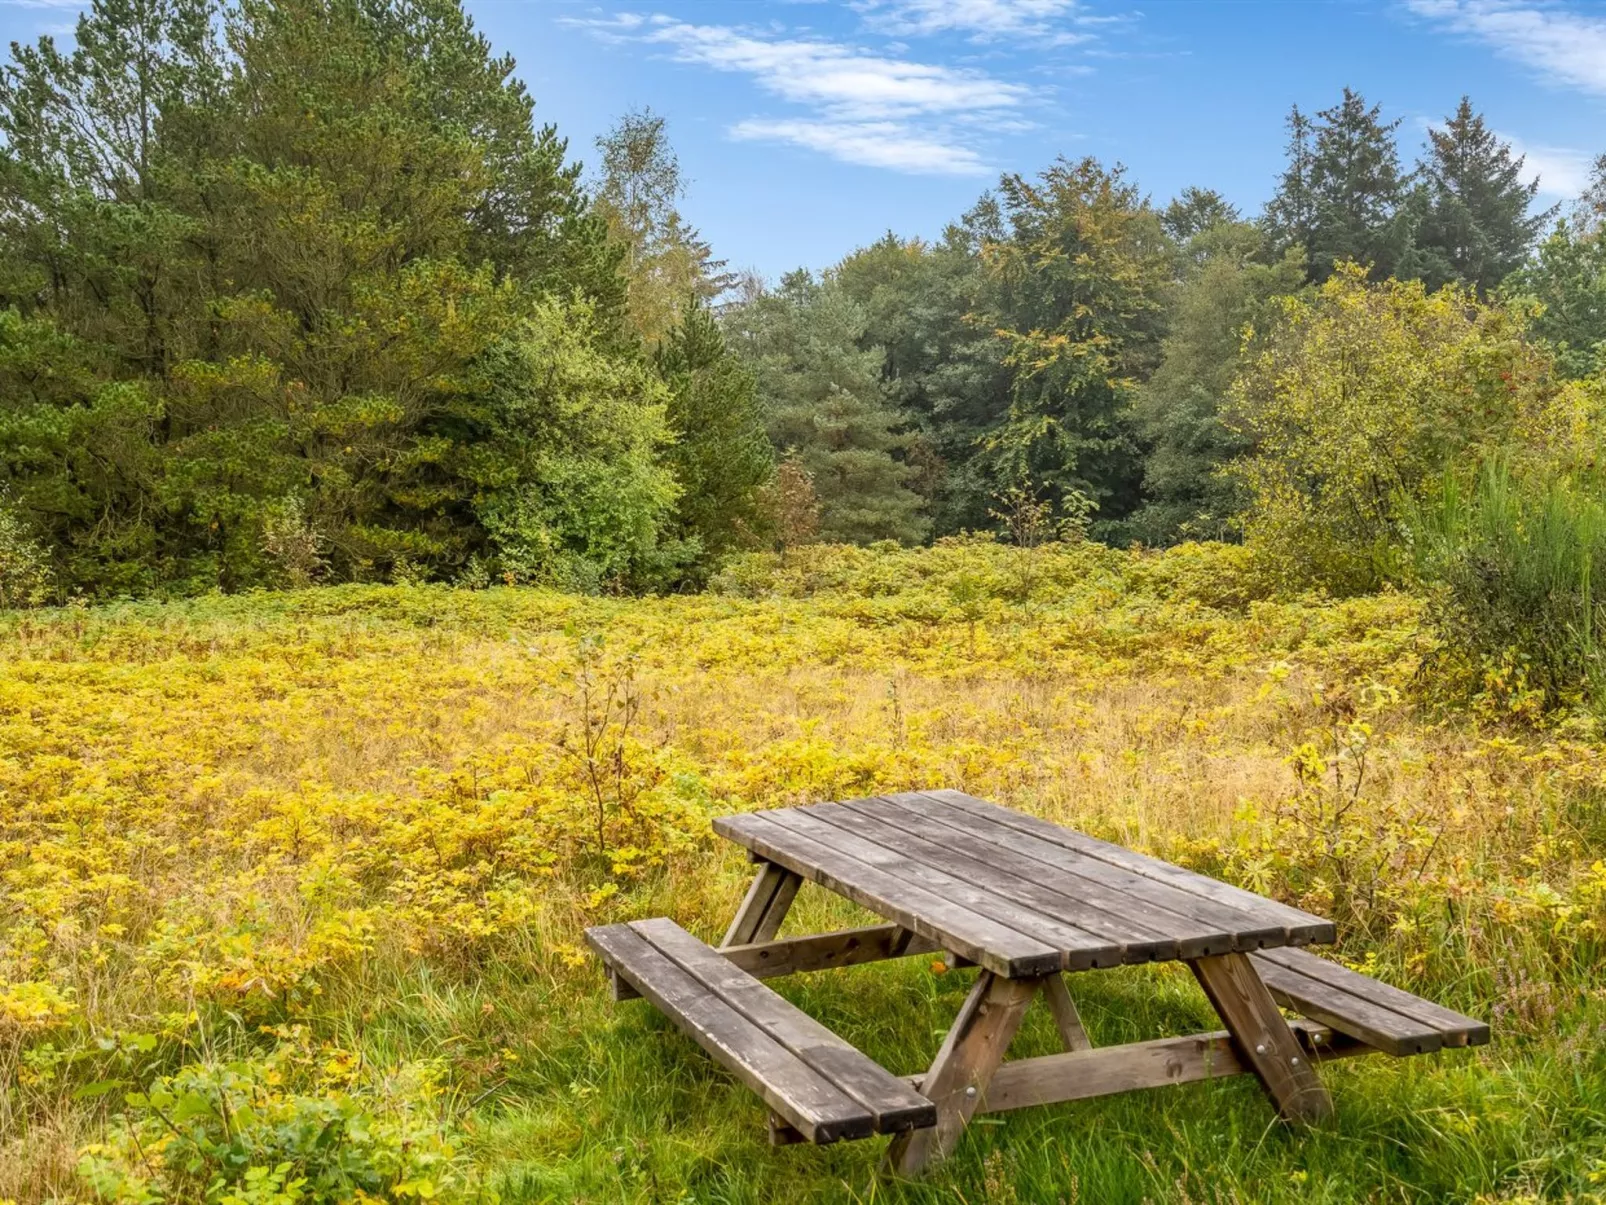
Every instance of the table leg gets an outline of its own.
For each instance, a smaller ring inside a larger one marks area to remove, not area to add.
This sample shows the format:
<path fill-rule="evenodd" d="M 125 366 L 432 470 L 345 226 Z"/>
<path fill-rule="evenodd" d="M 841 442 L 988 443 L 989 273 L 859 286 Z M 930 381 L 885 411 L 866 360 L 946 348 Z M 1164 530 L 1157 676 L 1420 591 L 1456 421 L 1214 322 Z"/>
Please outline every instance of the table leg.
<path fill-rule="evenodd" d="M 1052 974 L 1042 980 L 1043 996 L 1051 1012 L 1066 1051 L 1091 1050 L 1092 1044 L 1086 1032 L 1062 974 Z"/>
<path fill-rule="evenodd" d="M 766 862 L 761 864 L 757 874 L 721 944 L 721 948 L 768 941 L 774 938 L 794 899 L 802 880 L 797 874 L 773 863 Z"/>
<path fill-rule="evenodd" d="M 1285 1119 L 1298 1123 L 1309 1123 L 1332 1115 L 1332 1100 L 1248 956 L 1239 952 L 1195 959 L 1189 964 L 1233 1039 L 1241 1060 L 1253 1070 Z"/>
<path fill-rule="evenodd" d="M 1038 978 L 1010 980 L 984 970 L 979 976 L 926 1076 L 920 1082 L 920 1092 L 937 1105 L 938 1119 L 934 1128 L 908 1131 L 894 1139 L 887 1152 L 887 1167 L 901 1176 L 913 1176 L 951 1152 L 986 1091 L 1022 1021 L 1026 1007 L 1043 982 Z"/>

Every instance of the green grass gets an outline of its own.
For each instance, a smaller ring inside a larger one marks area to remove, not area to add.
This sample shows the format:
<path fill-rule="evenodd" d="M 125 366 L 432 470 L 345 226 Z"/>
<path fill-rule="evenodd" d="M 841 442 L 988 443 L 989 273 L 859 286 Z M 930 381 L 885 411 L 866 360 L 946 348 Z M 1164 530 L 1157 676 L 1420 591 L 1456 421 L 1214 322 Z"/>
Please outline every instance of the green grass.
<path fill-rule="evenodd" d="M 336 1030 L 378 1062 L 431 1052 L 457 1060 L 491 1059 L 505 1046 L 519 1056 L 488 1096 L 461 1104 L 472 1157 L 489 1169 L 504 1202 L 994 1202 L 1413 1202 L 1589 1199 L 1606 1160 L 1606 993 L 1585 994 L 1552 1018 L 1560 1042 L 1497 1041 L 1491 1047 L 1397 1060 L 1376 1056 L 1323 1068 L 1338 1110 L 1334 1122 L 1301 1132 L 1282 1125 L 1250 1076 L 1146 1091 L 980 1119 L 966 1134 L 956 1155 L 918 1183 L 890 1181 L 878 1171 L 885 1138 L 827 1146 L 768 1147 L 761 1103 L 644 1001 L 610 1002 L 600 972 L 564 982 L 530 981 L 504 965 L 449 983 L 425 968 L 369 998 L 390 1001 L 365 1023 L 346 1013 Z M 930 1060 L 972 981 L 973 971 L 934 973 L 925 957 L 770 981 L 781 993 L 895 1072 L 915 1072 Z M 1105 1045 L 1218 1028 L 1203 995 L 1180 964 L 1075 974 L 1070 983 L 1095 1045 Z M 805 931 L 858 922 L 863 914 L 808 887 L 787 929 Z M 1034 1003 L 1012 1055 L 1044 1054 L 1059 1048 L 1047 1011 Z"/>

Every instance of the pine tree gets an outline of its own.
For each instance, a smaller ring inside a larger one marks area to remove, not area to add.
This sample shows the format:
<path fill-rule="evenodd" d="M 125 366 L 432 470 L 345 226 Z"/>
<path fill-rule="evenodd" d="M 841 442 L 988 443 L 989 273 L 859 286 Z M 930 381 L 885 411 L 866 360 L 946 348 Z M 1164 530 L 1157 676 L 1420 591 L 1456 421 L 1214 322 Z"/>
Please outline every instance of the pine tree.
<path fill-rule="evenodd" d="M 1273 197 L 1267 204 L 1262 221 L 1273 242 L 1281 249 L 1297 245 L 1308 249 L 1313 241 L 1316 223 L 1316 202 L 1312 179 L 1314 128 L 1312 120 L 1294 105 L 1285 122 L 1288 132 L 1285 150 L 1286 164 Z"/>
<path fill-rule="evenodd" d="M 909 487 L 913 472 L 901 458 L 910 440 L 900 429 L 900 416 L 882 395 L 880 372 L 883 355 L 879 349 L 860 349 L 866 321 L 862 310 L 833 279 L 818 280 L 805 270 L 786 274 L 778 290 L 760 295 L 727 315 L 727 326 L 755 366 L 771 440 L 779 453 L 793 458 L 812 481 L 820 506 L 820 535 L 827 540 L 864 543 L 884 538 L 915 543 L 927 533 L 921 497 Z"/>
<path fill-rule="evenodd" d="M 1415 208 L 1407 205 L 1409 181 L 1401 170 L 1395 136 L 1400 121 L 1382 122 L 1378 105 L 1368 107 L 1360 94 L 1346 87 L 1341 102 L 1308 120 L 1296 107 L 1290 115 L 1289 163 L 1266 214 L 1266 223 L 1279 250 L 1298 243 L 1305 246 L 1313 278 L 1324 281 L 1338 261 L 1351 260 L 1369 266 L 1377 277 L 1392 275 L 1411 264 Z"/>
<path fill-rule="evenodd" d="M 1453 281 L 1474 286 L 1484 295 L 1524 262 L 1538 233 L 1554 214 L 1554 209 L 1533 213 L 1529 212 L 1540 181 L 1522 182 L 1523 159 L 1486 127 L 1483 116 L 1474 112 L 1469 98 L 1463 97 L 1455 114 L 1439 129 L 1431 129 L 1419 173 L 1428 191 L 1428 208 L 1415 240 L 1422 254 L 1422 275 L 1431 288 Z"/>
<path fill-rule="evenodd" d="M 0 298 L 20 319 L 0 333 L 0 376 L 49 350 L 70 405 L 27 389 L 0 388 L 0 476 L 53 555 L 59 582 L 92 592 L 249 587 L 284 579 L 273 549 L 294 526 L 332 578 L 455 572 L 475 557 L 575 555 L 614 578 L 654 555 L 653 538 L 677 491 L 658 459 L 665 436 L 664 390 L 625 336 L 620 251 L 590 207 L 556 133 L 533 125 L 531 98 L 453 0 L 93 0 L 65 54 L 49 40 L 16 49 L 0 77 Z"/>

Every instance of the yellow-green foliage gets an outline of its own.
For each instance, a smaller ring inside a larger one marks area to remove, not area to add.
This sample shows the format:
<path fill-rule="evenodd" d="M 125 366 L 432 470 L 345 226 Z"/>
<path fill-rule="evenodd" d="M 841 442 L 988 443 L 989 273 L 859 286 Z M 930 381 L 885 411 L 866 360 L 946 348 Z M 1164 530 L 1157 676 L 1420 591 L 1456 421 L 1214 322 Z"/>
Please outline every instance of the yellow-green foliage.
<path fill-rule="evenodd" d="M 1566 1080 L 1599 1043 L 1557 1037 L 1558 1017 L 1587 994 L 1606 916 L 1605 748 L 1587 731 L 1538 733 L 1473 719 L 1427 722 L 1409 697 L 1429 645 L 1415 600 L 1391 594 L 1332 602 L 1261 599 L 1251 551 L 1199 545 L 1144 556 L 1073 544 L 1025 550 L 977 541 L 921 550 L 804 549 L 733 565 L 719 595 L 617 601 L 514 588 L 365 587 L 13 615 L 5 621 L 0 687 L 0 1199 L 100 1194 L 123 1201 L 409 1199 L 509 1193 L 516 1164 L 533 1199 L 672 1197 L 685 1142 L 730 1167 L 695 1107 L 664 1105 L 635 1131 L 624 1118 L 703 1065 L 667 1038 L 625 1061 L 619 1094 L 595 1089 L 617 1021 L 580 939 L 584 924 L 662 912 L 713 935 L 739 898 L 745 865 L 708 831 L 718 812 L 946 783 L 1194 866 L 1338 918 L 1347 959 L 1495 1021 L 1504 1058 L 1536 1041 Z M 941 1026 L 942 996 L 869 968 L 842 986 L 845 1019 L 865 991 L 923 1029 Z M 563 1169 L 600 1136 L 615 1145 L 634 1180 L 563 1180 Z M 863 1188 L 869 1164 L 835 1164 Z"/>
<path fill-rule="evenodd" d="M 1556 390 L 1549 353 L 1526 337 L 1526 315 L 1506 305 L 1480 303 L 1471 292 L 1451 287 L 1429 294 L 1419 281 L 1368 283 L 1363 268 L 1344 264 L 1314 295 L 1283 298 L 1280 318 L 1233 388 L 1234 421 L 1255 441 L 1255 449 L 1234 467 L 1253 498 L 1244 520 L 1247 540 L 1267 555 L 1268 568 L 1290 584 L 1320 583 L 1343 590 L 1369 589 L 1392 576 L 1405 518 L 1450 466 L 1471 466 L 1496 451 L 1527 446 L 1557 457 L 1587 435 L 1596 407 L 1585 389 Z"/>

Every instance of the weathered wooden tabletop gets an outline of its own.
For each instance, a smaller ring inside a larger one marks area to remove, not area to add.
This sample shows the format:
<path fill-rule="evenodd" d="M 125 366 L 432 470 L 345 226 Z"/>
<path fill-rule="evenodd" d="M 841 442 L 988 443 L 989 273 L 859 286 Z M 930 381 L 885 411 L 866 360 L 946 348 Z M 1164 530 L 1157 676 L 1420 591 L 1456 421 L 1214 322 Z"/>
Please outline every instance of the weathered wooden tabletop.
<path fill-rule="evenodd" d="M 1053 972 L 1168 959 L 1192 959 L 1257 949 L 1335 941 L 1334 925 L 1327 920 L 1207 877 L 961 793 L 941 790 L 739 814 L 715 819 L 715 830 L 763 859 L 831 890 L 1005 978 L 1028 978 Z"/>

